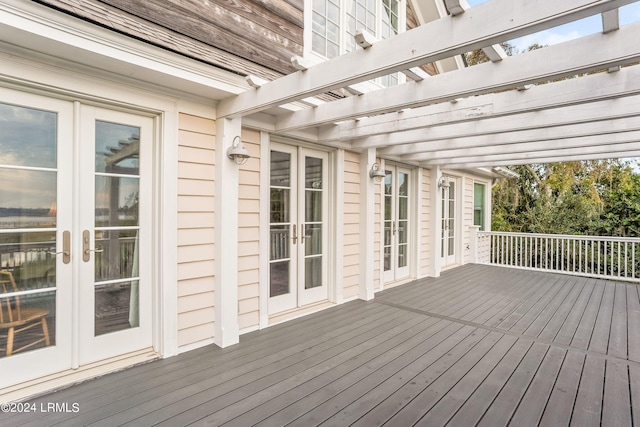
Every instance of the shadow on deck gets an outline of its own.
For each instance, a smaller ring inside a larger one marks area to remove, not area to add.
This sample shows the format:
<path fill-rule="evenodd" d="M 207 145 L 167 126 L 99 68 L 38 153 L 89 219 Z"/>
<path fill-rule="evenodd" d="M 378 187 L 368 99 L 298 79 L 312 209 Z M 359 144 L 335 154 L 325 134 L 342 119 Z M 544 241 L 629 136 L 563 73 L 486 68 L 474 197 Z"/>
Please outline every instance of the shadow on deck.
<path fill-rule="evenodd" d="M 354 301 L 315 314 L 242 336 L 239 345 L 224 349 L 211 346 L 99 378 L 32 400 L 38 409 L 42 403 L 78 403 L 78 413 L 0 414 L 1 425 L 147 425 L 217 425 L 252 426 L 313 425 L 466 426 L 478 425 L 621 426 L 640 425 L 640 304 L 638 286 L 584 278 L 479 265 L 469 265 L 445 272 L 439 279 L 424 279 L 377 294 L 373 302 Z"/>

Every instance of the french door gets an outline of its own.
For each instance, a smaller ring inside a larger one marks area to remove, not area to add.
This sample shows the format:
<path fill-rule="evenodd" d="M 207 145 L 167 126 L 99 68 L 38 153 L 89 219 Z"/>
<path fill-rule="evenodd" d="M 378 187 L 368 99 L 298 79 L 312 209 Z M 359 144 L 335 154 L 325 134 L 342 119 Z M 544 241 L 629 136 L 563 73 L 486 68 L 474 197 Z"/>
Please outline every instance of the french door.
<path fill-rule="evenodd" d="M 383 256 L 384 282 L 392 282 L 409 277 L 409 229 L 410 225 L 409 218 L 409 183 L 410 171 L 401 167 L 387 166 L 385 170 L 384 187 L 384 229 Z"/>
<path fill-rule="evenodd" d="M 151 346 L 150 277 L 148 258 L 150 242 L 150 153 L 153 130 L 153 119 L 0 88 L 0 118 L 2 125 L 0 140 L 0 289 L 0 388 Z M 16 321 L 20 309 L 21 320 Z"/>
<path fill-rule="evenodd" d="M 327 274 L 328 216 L 328 154 L 325 152 L 273 143 L 270 152 L 270 191 L 269 298 L 269 313 L 272 314 L 305 306 L 328 298 Z"/>
<path fill-rule="evenodd" d="M 441 229 L 441 255 L 444 266 L 450 265 L 456 263 L 456 240 L 457 214 L 457 203 L 456 199 L 457 185 L 457 181 L 452 177 L 447 178 L 448 186 L 441 187 L 442 226 Z"/>

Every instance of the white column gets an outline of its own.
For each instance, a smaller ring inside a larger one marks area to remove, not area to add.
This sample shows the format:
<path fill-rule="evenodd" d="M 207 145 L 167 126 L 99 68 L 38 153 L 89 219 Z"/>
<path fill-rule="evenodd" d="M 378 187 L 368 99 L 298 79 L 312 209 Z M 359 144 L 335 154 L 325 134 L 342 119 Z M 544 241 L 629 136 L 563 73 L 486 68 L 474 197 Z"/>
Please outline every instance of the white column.
<path fill-rule="evenodd" d="M 417 279 L 422 277 L 421 264 L 422 230 L 421 231 L 423 210 L 422 205 L 422 181 L 424 170 L 421 166 L 415 170 L 413 182 L 414 182 L 414 190 L 412 194 L 413 203 L 415 203 L 415 206 L 413 210 L 413 217 L 411 221 L 414 232 L 412 232 L 412 237 L 414 240 L 411 244 L 412 251 L 411 262 L 411 269 L 413 277 Z"/>
<path fill-rule="evenodd" d="M 373 148 L 363 152 L 360 157 L 361 206 L 360 221 L 360 273 L 359 298 L 363 300 L 370 300 L 374 298 L 374 246 L 375 232 L 374 234 L 375 220 L 374 216 L 375 210 L 375 181 L 369 176 L 369 172 L 372 166 L 376 161 L 376 150 Z"/>
<path fill-rule="evenodd" d="M 479 244 L 478 243 L 478 233 L 480 229 L 480 226 L 474 225 L 469 226 L 470 240 L 470 263 L 478 263 L 479 256 L 478 255 Z"/>
<path fill-rule="evenodd" d="M 340 304 L 344 301 L 343 291 L 344 281 L 344 247 L 343 243 L 344 237 L 344 205 L 345 201 L 344 192 L 345 170 L 345 153 L 343 149 L 337 149 L 335 156 L 335 165 L 334 169 L 335 173 L 335 190 L 334 205 L 332 210 L 335 215 L 333 219 L 334 225 L 333 229 L 335 246 L 335 250 L 333 262 L 333 270 L 334 292 L 329 294 L 333 302 Z"/>
<path fill-rule="evenodd" d="M 239 166 L 227 157 L 226 151 L 232 144 L 234 137 L 241 135 L 241 119 L 218 119 L 216 123 L 215 182 L 215 210 L 214 214 L 215 238 L 215 280 L 214 301 L 215 332 L 214 341 L 220 348 L 239 343 L 238 306 L 238 184 Z"/>
<path fill-rule="evenodd" d="M 441 189 L 438 185 L 438 182 L 442 176 L 442 172 L 439 166 L 436 166 L 431 169 L 430 188 L 430 195 L 431 199 L 430 210 L 430 224 L 431 228 L 430 239 L 430 253 L 431 257 L 430 264 L 430 276 L 439 278 L 441 270 L 441 245 L 442 223 Z"/>

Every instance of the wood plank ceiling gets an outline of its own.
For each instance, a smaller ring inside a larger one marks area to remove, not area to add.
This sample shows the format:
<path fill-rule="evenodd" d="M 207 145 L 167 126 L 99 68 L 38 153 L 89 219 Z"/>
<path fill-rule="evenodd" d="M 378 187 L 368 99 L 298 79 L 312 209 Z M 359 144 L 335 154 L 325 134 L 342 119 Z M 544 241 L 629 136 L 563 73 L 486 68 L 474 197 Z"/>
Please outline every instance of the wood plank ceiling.
<path fill-rule="evenodd" d="M 376 148 L 379 155 L 427 167 L 465 168 L 569 160 L 640 156 L 640 65 L 630 65 L 640 61 L 640 22 L 619 27 L 618 8 L 639 0 L 540 0 L 533 2 L 514 2 L 510 0 L 494 0 L 470 9 L 464 0 L 446 0 L 448 9 L 456 13 L 353 52 L 309 67 L 299 64 L 301 70 L 222 100 L 218 106 L 219 117 L 265 117 L 277 107 L 308 99 L 297 107 L 269 117 L 272 133 L 284 135 L 306 135 L 307 140 L 359 150 Z M 491 62 L 426 78 L 421 75 L 398 86 L 374 90 L 330 102 L 308 103 L 309 97 L 361 83 L 386 74 L 405 71 L 425 64 L 474 50 L 483 48 Z M 497 44 L 596 14 L 602 14 L 603 32 L 508 58 Z"/>

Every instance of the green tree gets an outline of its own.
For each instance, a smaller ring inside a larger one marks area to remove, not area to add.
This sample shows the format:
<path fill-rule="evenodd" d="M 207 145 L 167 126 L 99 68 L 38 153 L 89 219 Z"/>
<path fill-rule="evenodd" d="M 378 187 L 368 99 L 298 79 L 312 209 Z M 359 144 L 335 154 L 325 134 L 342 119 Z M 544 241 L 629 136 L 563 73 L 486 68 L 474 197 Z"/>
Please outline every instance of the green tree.
<path fill-rule="evenodd" d="M 559 234 L 631 236 L 640 236 L 640 175 L 636 174 L 627 161 L 611 159 L 607 160 L 583 161 L 518 166 L 511 168 L 520 175 L 518 179 L 502 180 L 493 188 L 493 215 L 492 230 L 504 231 Z"/>

